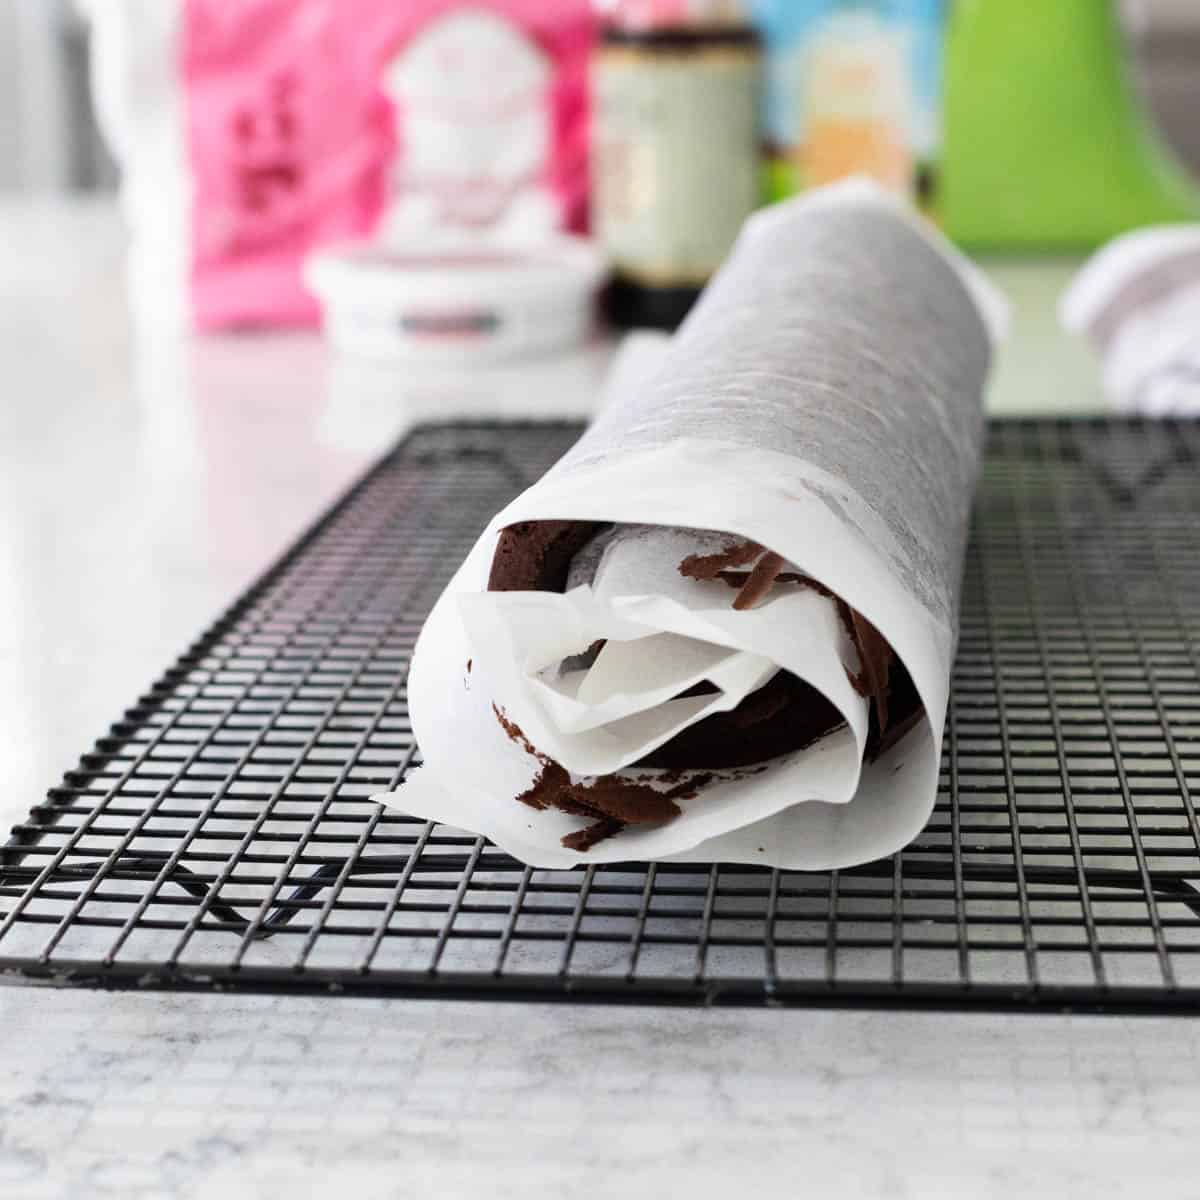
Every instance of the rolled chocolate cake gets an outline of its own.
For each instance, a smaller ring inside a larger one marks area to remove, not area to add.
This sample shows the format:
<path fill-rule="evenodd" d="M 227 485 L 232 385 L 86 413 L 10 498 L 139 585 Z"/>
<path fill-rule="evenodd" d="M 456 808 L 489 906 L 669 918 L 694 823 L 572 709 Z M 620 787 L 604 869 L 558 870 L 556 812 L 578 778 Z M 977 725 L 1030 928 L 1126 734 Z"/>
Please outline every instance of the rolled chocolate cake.
<path fill-rule="evenodd" d="M 622 352 L 597 419 L 559 462 L 495 516 L 431 613 L 418 643 L 408 681 L 409 706 L 424 763 L 389 802 L 418 815 L 484 834 L 524 862 L 541 867 L 632 860 L 760 863 L 792 869 L 831 869 L 891 853 L 920 831 L 935 799 L 955 640 L 962 559 L 983 434 L 982 391 L 1004 304 L 938 234 L 877 188 L 854 183 L 769 209 L 750 220 L 733 253 L 675 337 Z"/>
<path fill-rule="evenodd" d="M 818 690 L 789 672 L 780 670 L 761 688 L 748 695 L 732 711 L 708 715 L 638 760 L 633 766 L 678 769 L 721 769 L 755 765 L 806 747 L 844 724 L 843 717 Z M 596 522 L 529 521 L 501 529 L 488 580 L 488 590 L 565 592 L 573 560 L 606 526 Z M 923 710 L 910 676 L 883 637 L 863 616 L 835 597 L 845 628 L 859 658 L 860 671 L 847 673 L 856 690 L 871 701 L 868 758 L 874 758 L 908 732 Z M 756 584 L 805 586 L 827 592 L 820 584 L 796 573 L 779 573 L 778 556 L 753 543 L 745 541 L 724 554 L 681 561 L 680 574 L 699 579 L 719 578 L 737 590 L 732 607 L 749 608 L 767 593 L 756 594 Z M 757 571 L 760 564 L 776 570 L 773 576 Z"/>

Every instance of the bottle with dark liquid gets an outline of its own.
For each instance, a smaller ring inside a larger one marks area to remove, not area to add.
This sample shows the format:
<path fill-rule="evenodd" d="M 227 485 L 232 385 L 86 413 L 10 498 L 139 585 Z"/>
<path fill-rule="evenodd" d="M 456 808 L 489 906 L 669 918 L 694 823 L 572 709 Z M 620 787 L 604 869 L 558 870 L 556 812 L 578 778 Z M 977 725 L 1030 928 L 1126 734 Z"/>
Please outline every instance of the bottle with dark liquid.
<path fill-rule="evenodd" d="M 760 58 L 758 38 L 751 26 L 722 4 L 720 14 L 697 20 L 640 25 L 611 22 L 605 30 L 593 66 L 593 229 L 614 270 L 607 305 L 610 318 L 617 325 L 675 328 L 730 249 L 743 222 L 761 202 L 758 120 Z"/>

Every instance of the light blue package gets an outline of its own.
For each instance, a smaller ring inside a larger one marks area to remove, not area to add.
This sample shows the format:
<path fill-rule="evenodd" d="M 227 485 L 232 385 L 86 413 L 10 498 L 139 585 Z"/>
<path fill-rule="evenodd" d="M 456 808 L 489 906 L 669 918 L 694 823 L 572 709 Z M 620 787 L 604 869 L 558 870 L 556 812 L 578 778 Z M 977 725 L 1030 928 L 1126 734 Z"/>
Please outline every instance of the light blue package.
<path fill-rule="evenodd" d="M 941 82 L 946 0 L 751 0 L 750 11 L 763 39 L 765 57 L 763 119 L 767 156 L 767 191 L 772 200 L 851 173 L 869 174 L 894 190 L 914 195 L 931 207 L 941 142 Z"/>

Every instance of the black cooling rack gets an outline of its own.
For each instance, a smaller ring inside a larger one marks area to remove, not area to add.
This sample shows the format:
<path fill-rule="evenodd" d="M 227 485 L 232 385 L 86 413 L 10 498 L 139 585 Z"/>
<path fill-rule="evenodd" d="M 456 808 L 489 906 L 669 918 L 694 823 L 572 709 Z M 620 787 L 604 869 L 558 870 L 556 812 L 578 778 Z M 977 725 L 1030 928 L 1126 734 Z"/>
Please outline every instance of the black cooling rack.
<path fill-rule="evenodd" d="M 403 687 L 410 651 L 426 611 L 488 517 L 570 445 L 579 430 L 570 425 L 426 427 L 414 433 L 371 472 L 181 658 L 32 810 L 0 853 L 0 977 L 115 988 L 220 989 L 692 1003 L 1066 1007 L 1124 1011 L 1200 1009 L 1200 478 L 1200 428 L 1186 424 L 1027 421 L 995 424 L 975 513 L 940 797 L 930 826 L 903 854 L 853 870 L 814 874 L 731 866 L 619 865 L 566 873 L 526 869 L 476 837 L 381 810 L 368 796 L 398 783 L 415 756 Z"/>

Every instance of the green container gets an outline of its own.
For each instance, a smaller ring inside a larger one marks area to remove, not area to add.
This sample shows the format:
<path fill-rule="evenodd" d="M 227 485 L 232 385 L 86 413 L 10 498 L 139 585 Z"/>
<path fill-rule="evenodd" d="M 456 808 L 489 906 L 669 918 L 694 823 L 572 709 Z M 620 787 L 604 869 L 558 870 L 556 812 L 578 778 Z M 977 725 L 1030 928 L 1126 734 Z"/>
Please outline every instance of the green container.
<path fill-rule="evenodd" d="M 1110 0 L 956 0 L 951 11 L 946 48 L 942 219 L 948 234 L 973 249 L 1076 249 L 1092 247 L 1130 229 L 1148 224 L 1200 220 L 1200 192 L 1165 148 L 1140 109 L 1127 78 L 1121 34 Z"/>

